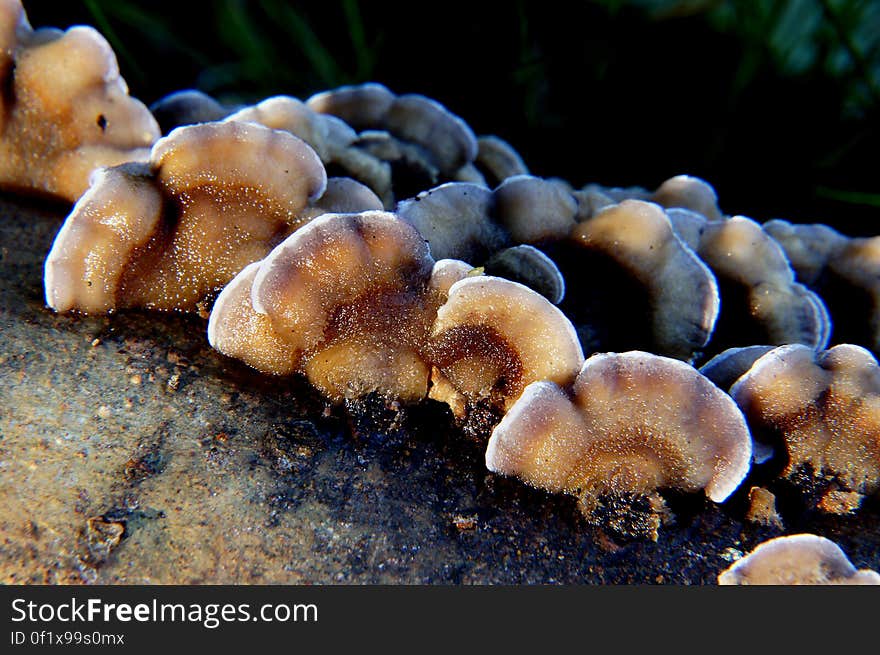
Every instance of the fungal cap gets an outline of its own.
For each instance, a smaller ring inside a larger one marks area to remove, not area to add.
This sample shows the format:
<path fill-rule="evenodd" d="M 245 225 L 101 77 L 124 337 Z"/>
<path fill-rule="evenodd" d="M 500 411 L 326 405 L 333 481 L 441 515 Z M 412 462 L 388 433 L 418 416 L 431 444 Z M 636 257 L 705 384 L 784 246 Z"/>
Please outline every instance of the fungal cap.
<path fill-rule="evenodd" d="M 477 138 L 477 154 L 475 162 L 479 167 L 487 172 L 492 180 L 499 184 L 509 177 L 529 174 L 528 168 L 517 151 L 506 141 L 494 135 L 485 135 Z"/>
<path fill-rule="evenodd" d="M 729 389 L 741 376 L 745 374 L 760 357 L 774 349 L 774 346 L 764 345 L 748 346 L 730 348 L 720 353 L 701 366 L 699 371 L 721 389 Z"/>
<path fill-rule="evenodd" d="M 584 364 L 573 385 L 572 398 L 557 386 L 541 381 L 527 388 L 492 433 L 487 454 L 489 470 L 518 475 L 530 483 L 554 491 L 582 494 L 617 492 L 649 493 L 660 488 L 677 488 L 687 492 L 703 488 L 710 499 L 721 503 L 739 486 L 750 468 L 751 442 L 744 418 L 732 400 L 688 364 L 672 359 L 632 350 L 628 353 L 593 355 Z"/>
<path fill-rule="evenodd" d="M 230 110 L 225 107 L 212 97 L 196 89 L 186 89 L 171 93 L 161 98 L 150 106 L 150 110 L 158 122 L 163 132 L 167 134 L 176 127 L 187 125 L 221 120 L 229 114 Z"/>
<path fill-rule="evenodd" d="M 396 212 L 400 218 L 409 222 L 420 232 L 428 243 L 433 257 L 437 259 L 454 258 L 476 263 L 482 261 L 491 253 L 507 245 L 509 241 L 503 229 L 492 221 L 490 214 L 493 204 L 492 192 L 484 187 L 470 183 L 450 182 L 421 193 L 416 197 L 399 203 Z"/>
<path fill-rule="evenodd" d="M 583 363 L 583 352 L 573 326 L 560 310 L 538 293 L 519 283 L 491 276 L 475 276 L 459 280 L 450 288 L 447 302 L 440 307 L 432 329 L 432 359 L 443 374 L 457 390 L 472 399 L 493 398 L 506 410 L 531 381 L 548 380 L 561 384 L 569 384 Z"/>
<path fill-rule="evenodd" d="M 717 196 L 713 187 L 705 181 L 697 177 L 686 175 L 678 175 L 663 182 L 654 193 L 651 199 L 662 206 L 671 208 L 678 207 L 692 210 L 701 214 L 710 220 L 718 220 L 723 217 L 717 205 Z"/>
<path fill-rule="evenodd" d="M 829 539 L 812 534 L 797 534 L 771 539 L 762 543 L 746 556 L 740 559 L 719 575 L 718 580 L 719 585 L 800 585 L 839 584 L 875 585 L 880 584 L 880 574 L 870 570 L 857 570 L 839 546 Z"/>
<path fill-rule="evenodd" d="M 377 83 L 366 83 L 361 85 L 345 86 L 315 94 L 306 101 L 307 106 L 318 113 L 329 114 L 338 117 L 357 130 L 374 128 L 384 123 L 385 118 L 396 96 L 384 86 Z"/>
<path fill-rule="evenodd" d="M 418 94 L 408 94 L 397 97 L 391 106 L 386 116 L 384 125 L 389 132 L 402 139 L 418 144 L 430 153 L 441 172 L 448 176 L 475 159 L 478 150 L 476 138 L 470 127 L 460 118 L 437 101 Z"/>
<path fill-rule="evenodd" d="M 9 26 L 2 28 L 0 48 L 0 74 L 6 90 L 0 104 L 0 121 L 5 129 L 0 144 L 0 185 L 51 194 L 74 202 L 88 186 L 89 177 L 96 168 L 146 159 L 149 147 L 160 135 L 156 121 L 144 105 L 128 95 L 128 88 L 120 75 L 115 55 L 106 40 L 92 27 L 76 26 L 64 32 L 52 29 L 32 31 L 18 3 L 8 3 L 3 14 Z"/>
<path fill-rule="evenodd" d="M 318 114 L 301 101 L 291 96 L 272 96 L 255 105 L 243 108 L 225 118 L 226 121 L 248 121 L 257 123 L 273 129 L 286 131 L 298 137 L 310 145 L 323 160 L 327 155 L 328 123 Z"/>
<path fill-rule="evenodd" d="M 749 419 L 758 437 L 765 430 L 781 435 L 787 449 L 789 462 L 784 474 L 789 475 L 808 462 L 816 473 L 833 474 L 844 489 L 870 494 L 880 488 L 880 415 L 880 367 L 869 350 L 850 344 L 841 344 L 819 353 L 801 343 L 777 347 L 763 356 L 731 388 L 730 393 Z"/>
<path fill-rule="evenodd" d="M 486 274 L 509 279 L 524 284 L 540 293 L 554 304 L 558 304 L 563 300 L 565 292 L 565 280 L 555 263 L 544 253 L 535 247 L 525 244 L 516 246 L 499 251 L 487 260 L 484 267 Z"/>
<path fill-rule="evenodd" d="M 664 211 L 657 204 L 636 200 L 626 200 L 602 210 L 592 218 L 576 226 L 571 235 L 573 240 L 580 245 L 614 260 L 649 290 L 655 347 L 659 353 L 687 360 L 710 340 L 720 308 L 720 298 L 715 277 L 705 264 L 676 236 Z"/>
<path fill-rule="evenodd" d="M 433 263 L 422 238 L 409 224 L 386 212 L 370 211 L 357 214 L 324 214 L 290 236 L 268 255 L 254 275 L 250 299 L 252 311 L 267 316 L 275 338 L 282 342 L 285 351 L 312 383 L 333 400 L 359 396 L 374 391 L 410 401 L 426 396 L 429 368 L 421 354 L 435 309 L 427 295 Z M 234 325 L 226 331 L 236 334 Z"/>
<path fill-rule="evenodd" d="M 154 186 L 147 166 L 143 164 L 128 164 L 108 169 L 98 169 L 93 173 L 90 187 L 77 202 L 56 236 L 44 265 L 44 289 L 47 306 L 58 312 L 66 312 L 76 309 L 85 313 L 103 313 L 116 308 L 119 282 L 130 259 L 137 250 L 145 246 L 156 231 L 163 200 L 160 193 Z"/>
<path fill-rule="evenodd" d="M 230 121 L 180 127 L 158 141 L 153 148 L 151 161 L 168 193 L 175 195 L 200 187 L 210 187 L 236 190 L 244 194 L 252 193 L 256 190 L 266 197 L 282 199 L 278 204 L 287 204 L 292 218 L 310 201 L 314 201 L 325 192 L 327 178 L 323 164 L 313 149 L 301 139 L 285 131 L 275 130 L 256 124 Z"/>
<path fill-rule="evenodd" d="M 506 179 L 495 190 L 496 211 L 499 222 L 510 232 L 514 243 L 536 244 L 560 240 L 568 236 L 575 224 L 575 218 L 578 209 L 577 202 L 570 192 L 557 184 L 531 175 L 517 175 Z"/>

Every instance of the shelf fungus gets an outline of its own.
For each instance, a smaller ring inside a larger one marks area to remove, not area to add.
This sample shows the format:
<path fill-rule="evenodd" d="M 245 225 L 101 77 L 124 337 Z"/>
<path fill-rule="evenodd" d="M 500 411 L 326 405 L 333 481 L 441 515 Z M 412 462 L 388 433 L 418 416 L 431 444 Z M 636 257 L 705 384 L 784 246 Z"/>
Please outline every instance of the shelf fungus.
<path fill-rule="evenodd" d="M 730 392 L 747 417 L 755 441 L 777 446 L 785 456 L 781 476 L 800 488 L 807 498 L 820 497 L 816 504 L 827 512 L 838 508 L 847 514 L 859 505 L 851 500 L 840 502 L 853 494 L 871 495 L 880 490 L 880 368 L 870 352 L 860 346 L 841 344 L 819 353 L 804 345 L 794 344 L 776 348 L 764 355 L 735 383 Z"/>
<path fill-rule="evenodd" d="M 856 343 L 869 348 L 876 353 L 880 353 L 880 237 L 847 237 L 827 226 L 819 224 L 793 224 L 780 220 L 773 220 L 764 224 L 764 230 L 782 246 L 799 280 L 820 294 L 826 302 L 834 323 L 834 338 L 836 342 Z"/>
<path fill-rule="evenodd" d="M 155 144 L 148 164 L 131 163 L 96 171 L 90 186 L 61 227 L 45 263 L 45 293 L 48 306 L 59 312 L 102 313 L 128 307 L 192 311 L 208 300 L 248 264 L 264 257 L 274 245 L 312 217 L 307 206 L 321 197 L 327 184 L 325 171 L 314 151 L 295 136 L 253 124 L 231 122 L 203 124 L 179 128 Z"/>
<path fill-rule="evenodd" d="M 227 286 L 219 297 L 209 322 L 209 340 L 216 349 L 267 373 L 282 375 L 301 373 L 334 402 L 374 394 L 413 402 L 430 396 L 466 410 L 468 403 L 490 402 L 506 408 L 531 380 L 547 378 L 565 383 L 573 377 L 582 362 L 581 350 L 565 317 L 543 297 L 522 285 L 498 278 L 475 275 L 471 265 L 455 260 L 434 261 L 421 235 L 407 222 L 390 213 L 374 211 L 355 214 L 325 214 L 302 228 L 274 249 L 263 262 L 248 267 Z"/>
<path fill-rule="evenodd" d="M 721 294 L 721 312 L 709 346 L 714 354 L 731 347 L 759 344 L 781 345 L 800 342 L 816 349 L 824 349 L 830 337 L 831 322 L 822 298 L 795 280 L 794 273 L 782 249 L 756 222 L 740 215 L 726 220 L 708 222 L 703 229 L 697 253 L 715 274 Z"/>
<path fill-rule="evenodd" d="M 745 419 L 731 398 L 688 364 L 673 359 L 637 351 L 618 354 L 597 354 L 587 359 L 569 391 L 548 380 L 530 384 L 492 432 L 485 458 L 490 471 L 519 477 L 528 484 L 551 491 L 575 495 L 589 521 L 623 535 L 656 538 L 666 506 L 658 491 L 675 490 L 688 493 L 703 490 L 712 501 L 723 503 L 740 484 L 750 469 L 751 441 Z"/>
<path fill-rule="evenodd" d="M 812 534 L 796 534 L 771 539 L 762 543 L 746 556 L 738 560 L 718 576 L 719 585 L 880 585 L 880 573 L 867 569 L 857 570 L 837 544 L 827 538 Z"/>
<path fill-rule="evenodd" d="M 115 55 L 106 40 L 92 27 L 75 26 L 64 32 L 51 28 L 32 29 L 19 0 L 0 0 L 0 106 L 0 187 L 57 197 L 72 202 L 84 192 L 95 168 L 148 159 L 150 146 L 160 137 L 158 125 L 145 105 L 128 95 L 127 85 L 120 76 Z"/>
<path fill-rule="evenodd" d="M 508 410 L 529 383 L 540 379 L 564 385 L 573 380 L 583 361 L 583 352 L 572 325 L 562 312 L 541 295 L 526 286 L 506 279 L 488 276 L 470 276 L 452 285 L 447 301 L 439 308 L 431 336 L 431 361 L 435 368 L 430 397 L 448 403 L 458 418 L 478 407 L 499 412 Z"/>
<path fill-rule="evenodd" d="M 714 277 L 701 260 L 677 238 L 663 210 L 656 204 L 634 200 L 625 200 L 602 210 L 593 217 L 575 227 L 558 260 L 567 281 L 567 297 L 562 306 L 577 326 L 586 349 L 591 351 L 640 349 L 689 361 L 709 342 L 719 309 L 719 297 Z"/>

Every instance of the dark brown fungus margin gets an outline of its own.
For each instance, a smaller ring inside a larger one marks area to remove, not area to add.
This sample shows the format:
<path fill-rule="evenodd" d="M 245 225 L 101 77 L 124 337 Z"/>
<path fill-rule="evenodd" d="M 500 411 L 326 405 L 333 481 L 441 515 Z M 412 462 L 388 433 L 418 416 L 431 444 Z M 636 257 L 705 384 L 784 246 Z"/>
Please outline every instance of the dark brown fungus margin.
<path fill-rule="evenodd" d="M 108 42 L 92 27 L 76 26 L 64 32 L 50 28 L 32 30 L 19 0 L 0 0 L 0 85 L 5 91 L 0 96 L 0 187 L 55 196 L 73 202 L 87 189 L 91 173 L 98 168 L 148 158 L 150 146 L 160 137 L 159 127 L 147 108 L 129 95 L 126 83 L 120 76 L 116 58 Z"/>
<path fill-rule="evenodd" d="M 738 487 L 750 469 L 751 441 L 744 417 L 730 397 L 686 363 L 635 350 L 627 353 L 594 355 L 585 362 L 570 391 L 546 380 L 529 385 L 492 433 L 486 453 L 486 464 L 492 472 L 517 476 L 528 484 L 554 492 L 576 495 L 588 520 L 629 536 L 645 536 L 656 539 L 665 505 L 657 491 L 669 488 L 692 493 L 703 489 L 711 500 L 722 503 Z"/>

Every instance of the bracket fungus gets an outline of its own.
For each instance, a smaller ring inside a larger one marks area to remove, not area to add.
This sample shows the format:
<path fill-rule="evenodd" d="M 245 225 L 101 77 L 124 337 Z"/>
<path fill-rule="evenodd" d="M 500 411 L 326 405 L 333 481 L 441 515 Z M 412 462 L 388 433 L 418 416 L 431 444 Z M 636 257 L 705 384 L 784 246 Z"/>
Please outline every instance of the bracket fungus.
<path fill-rule="evenodd" d="M 45 289 L 47 304 L 58 312 L 101 313 L 127 307 L 192 311 L 226 284 L 248 264 L 265 256 L 274 245 L 311 217 L 305 210 L 310 202 L 320 197 L 326 186 L 326 172 L 312 149 L 291 134 L 248 123 L 207 123 L 179 128 L 155 144 L 148 164 L 128 164 L 96 172 L 91 187 L 76 204 L 60 230 L 45 263 Z"/>
<path fill-rule="evenodd" d="M 824 349 L 830 336 L 831 325 L 827 310 L 820 297 L 795 280 L 793 270 L 780 246 L 753 220 L 739 216 L 727 220 L 707 222 L 703 229 L 697 253 L 717 277 L 722 302 L 720 315 L 710 345 L 714 353 L 731 347 L 758 344 L 782 345 L 792 343 L 802 343 L 816 349 Z"/>
<path fill-rule="evenodd" d="M 166 95 L 155 102 L 150 106 L 150 110 L 160 126 L 163 134 L 168 134 L 174 129 L 182 126 L 221 120 L 233 112 L 233 109 L 226 107 L 210 96 L 196 89 L 186 89 Z"/>
<path fill-rule="evenodd" d="M 542 296 L 522 285 L 498 278 L 471 275 L 472 266 L 452 259 L 435 262 L 420 234 L 408 223 L 389 213 L 372 211 L 358 214 L 325 214 L 293 234 L 260 263 L 246 269 L 221 292 L 209 322 L 209 340 L 216 349 L 265 372 L 282 375 L 300 372 L 333 401 L 374 393 L 407 401 L 421 400 L 430 393 L 433 398 L 449 403 L 455 409 L 483 401 L 506 408 L 528 382 L 545 378 L 568 382 L 579 367 L 583 357 L 568 320 Z"/>
<path fill-rule="evenodd" d="M 450 182 L 423 192 L 414 198 L 399 202 L 396 211 L 397 215 L 412 224 L 423 236 L 429 245 L 432 255 L 437 259 L 453 258 L 475 263 L 480 263 L 497 251 L 510 245 L 510 238 L 506 231 L 492 219 L 494 200 L 492 192 L 484 187 L 468 183 Z"/>
<path fill-rule="evenodd" d="M 796 534 L 771 539 L 762 543 L 747 555 L 736 562 L 718 576 L 718 584 L 724 585 L 880 585 L 880 573 L 867 569 L 857 570 L 839 546 L 827 538 L 811 534 Z"/>
<path fill-rule="evenodd" d="M 781 245 L 800 281 L 819 293 L 826 302 L 834 323 L 834 337 L 837 342 L 858 343 L 880 354 L 880 238 L 847 237 L 827 226 L 819 224 L 796 225 L 780 220 L 773 220 L 764 224 L 764 230 Z"/>
<path fill-rule="evenodd" d="M 578 327 L 589 350 L 624 350 L 637 348 L 686 360 L 692 359 L 709 341 L 719 310 L 718 290 L 713 275 L 700 259 L 677 238 L 663 210 L 655 204 L 634 200 L 626 200 L 602 210 L 573 230 L 560 264 L 567 281 L 568 295 L 564 305 Z"/>
<path fill-rule="evenodd" d="M 0 0 L 0 85 L 4 90 L 0 103 L 0 187 L 54 196 L 73 202 L 86 190 L 91 172 L 100 167 L 147 159 L 150 147 L 160 136 L 158 125 L 145 105 L 128 95 L 127 85 L 120 75 L 115 55 L 106 40 L 92 27 L 75 26 L 64 32 L 50 28 L 32 30 L 19 0 Z"/>
<path fill-rule="evenodd" d="M 529 175 L 529 169 L 517 151 L 506 141 L 494 135 L 485 135 L 477 138 L 477 154 L 474 164 L 482 173 L 488 184 L 493 187 L 501 183 L 508 178 L 520 175 Z"/>
<path fill-rule="evenodd" d="M 419 94 L 396 95 L 380 84 L 368 83 L 358 86 L 347 86 L 316 94 L 307 100 L 307 104 L 317 112 L 335 115 L 358 130 L 384 130 L 404 141 L 413 143 L 425 149 L 443 174 L 450 177 L 461 167 L 473 161 L 477 154 L 477 143 L 475 135 L 463 120 L 450 112 L 440 103 Z"/>
<path fill-rule="evenodd" d="M 528 287 L 506 279 L 488 276 L 466 277 L 452 285 L 446 302 L 440 306 L 431 331 L 431 360 L 435 368 L 431 397 L 448 403 L 458 415 L 463 407 L 484 404 L 501 411 L 508 410 L 528 384 L 537 380 L 548 380 L 562 385 L 573 380 L 583 361 L 583 352 L 572 325 L 562 312 L 545 298 Z"/>
<path fill-rule="evenodd" d="M 376 393 L 405 400 L 421 399 L 427 394 L 430 368 L 424 355 L 427 336 L 441 297 L 431 293 L 431 276 L 434 263 L 422 238 L 411 226 L 390 213 L 376 211 L 357 214 L 324 214 L 277 246 L 263 261 L 243 271 L 219 296 L 209 322 L 208 334 L 211 345 L 222 353 L 237 358 L 263 372 L 280 375 L 300 372 L 333 401 Z"/>
<path fill-rule="evenodd" d="M 550 491 L 576 495 L 588 519 L 627 534 L 656 537 L 664 504 L 657 490 L 674 489 L 689 493 L 701 490 L 714 502 L 724 502 L 750 471 L 751 441 L 745 419 L 731 398 L 685 362 L 633 350 L 623 354 L 598 354 L 587 359 L 569 391 L 552 382 L 543 380 L 529 385 L 493 431 L 485 457 L 490 471 L 519 477 L 527 483 Z"/>
<path fill-rule="evenodd" d="M 679 175 L 668 179 L 661 184 L 651 196 L 651 200 L 667 208 L 681 208 L 693 211 L 700 214 L 710 220 L 719 220 L 724 217 L 718 207 L 716 192 L 712 186 L 700 178 L 688 175 Z"/>
<path fill-rule="evenodd" d="M 868 350 L 844 343 L 819 353 L 804 345 L 794 344 L 776 348 L 761 357 L 732 387 L 730 393 L 747 417 L 756 441 L 781 446 L 785 453 L 785 467 L 781 475 L 800 485 L 804 475 L 834 492 L 841 490 L 868 495 L 880 491 L 880 366 Z"/>
<path fill-rule="evenodd" d="M 518 175 L 507 179 L 494 190 L 498 220 L 509 232 L 514 243 L 541 244 L 560 240 L 566 238 L 574 227 L 577 210 L 577 202 L 570 192 L 553 182 L 529 175 Z"/>

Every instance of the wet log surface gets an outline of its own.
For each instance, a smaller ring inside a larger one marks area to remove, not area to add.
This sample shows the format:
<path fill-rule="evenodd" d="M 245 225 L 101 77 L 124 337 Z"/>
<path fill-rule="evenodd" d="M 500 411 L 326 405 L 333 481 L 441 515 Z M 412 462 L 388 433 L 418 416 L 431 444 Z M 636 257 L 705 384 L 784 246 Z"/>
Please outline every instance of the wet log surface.
<path fill-rule="evenodd" d="M 265 378 L 213 351 L 207 344 L 203 317 L 125 311 L 108 317 L 58 316 L 44 306 L 42 263 L 67 210 L 6 195 L 0 202 L 0 583 L 515 583 L 639 583 L 712 584 L 734 556 L 783 531 L 745 522 L 745 489 L 722 507 L 700 498 L 672 499 L 677 521 L 662 528 L 658 541 L 617 542 L 583 520 L 573 499 L 547 494 L 486 472 L 481 447 L 455 429 L 447 412 L 439 404 L 405 409 L 398 413 L 371 401 L 348 407 L 330 407 L 304 382 Z M 835 517 L 784 505 L 785 533 L 811 531 L 836 540 L 856 566 L 880 569 L 880 507 L 870 499 L 855 516 Z"/>

